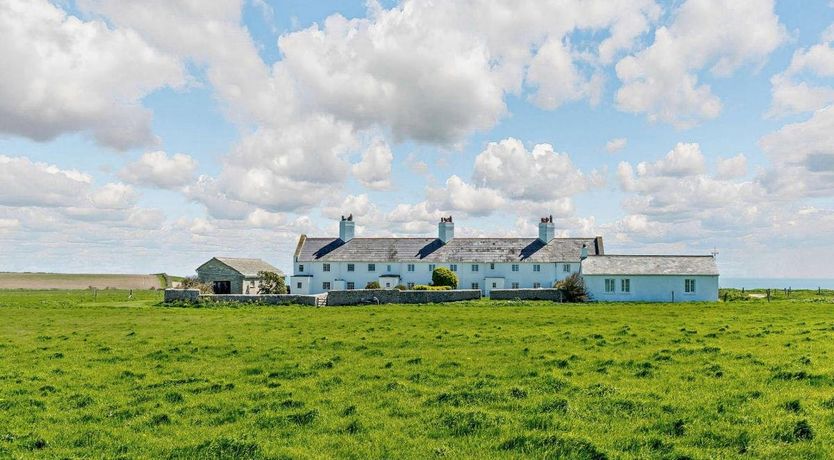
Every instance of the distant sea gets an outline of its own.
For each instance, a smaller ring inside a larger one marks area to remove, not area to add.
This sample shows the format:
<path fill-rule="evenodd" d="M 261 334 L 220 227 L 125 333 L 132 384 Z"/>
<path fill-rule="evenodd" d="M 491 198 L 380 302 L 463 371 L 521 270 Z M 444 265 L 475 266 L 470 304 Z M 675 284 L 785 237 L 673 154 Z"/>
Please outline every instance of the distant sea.
<path fill-rule="evenodd" d="M 721 288 L 740 288 L 752 289 L 761 288 L 782 289 L 786 288 L 797 289 L 815 289 L 819 288 L 828 289 L 834 289 L 834 279 L 795 278 L 743 278 L 719 277 L 719 284 Z"/>

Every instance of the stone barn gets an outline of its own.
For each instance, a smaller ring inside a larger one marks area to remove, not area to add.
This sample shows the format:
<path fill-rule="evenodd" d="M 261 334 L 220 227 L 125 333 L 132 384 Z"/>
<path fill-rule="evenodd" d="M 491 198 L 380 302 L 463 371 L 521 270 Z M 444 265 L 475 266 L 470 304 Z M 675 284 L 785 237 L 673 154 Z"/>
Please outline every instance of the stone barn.
<path fill-rule="evenodd" d="M 258 272 L 272 272 L 284 276 L 282 271 L 260 259 L 244 258 L 214 257 L 196 269 L 199 280 L 212 286 L 215 294 L 257 294 L 260 286 Z"/>

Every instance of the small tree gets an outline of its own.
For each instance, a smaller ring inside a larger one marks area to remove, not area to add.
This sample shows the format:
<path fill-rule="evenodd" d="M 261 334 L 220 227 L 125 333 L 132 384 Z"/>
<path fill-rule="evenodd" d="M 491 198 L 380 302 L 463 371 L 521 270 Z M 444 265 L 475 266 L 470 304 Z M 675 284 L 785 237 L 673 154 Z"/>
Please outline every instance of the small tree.
<path fill-rule="evenodd" d="M 445 267 L 438 267 L 433 271 L 432 276 L 432 284 L 435 286 L 448 286 L 453 289 L 457 287 L 458 283 L 458 279 L 456 274 L 449 269 Z"/>
<path fill-rule="evenodd" d="M 587 291 L 582 278 L 578 273 L 574 273 L 562 280 L 555 283 L 554 287 L 561 290 L 564 296 L 564 300 L 568 302 L 585 302 L 591 299 Z"/>
<path fill-rule="evenodd" d="M 365 287 L 365 289 L 381 289 L 381 287 L 378 281 L 371 281 L 370 283 L 369 281 Z"/>
<path fill-rule="evenodd" d="M 258 292 L 260 294 L 287 294 L 288 290 L 285 281 L 284 276 L 273 272 L 261 271 L 258 274 L 260 284 Z"/>
<path fill-rule="evenodd" d="M 180 289 L 198 289 L 203 294 L 213 294 L 213 287 L 211 284 L 201 281 L 198 277 L 194 276 L 190 276 L 182 279 L 180 283 Z"/>

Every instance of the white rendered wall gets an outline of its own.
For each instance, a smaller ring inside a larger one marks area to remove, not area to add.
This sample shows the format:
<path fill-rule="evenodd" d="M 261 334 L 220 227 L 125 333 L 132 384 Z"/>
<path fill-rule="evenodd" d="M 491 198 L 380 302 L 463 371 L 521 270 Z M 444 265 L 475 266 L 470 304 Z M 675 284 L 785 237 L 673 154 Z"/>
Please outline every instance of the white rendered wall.
<path fill-rule="evenodd" d="M 620 301 L 671 302 L 674 298 L 674 302 L 703 301 L 718 301 L 718 276 L 689 276 L 665 275 L 631 276 L 585 275 L 583 277 L 587 289 L 595 302 Z M 696 279 L 696 293 L 685 293 L 685 279 Z M 605 279 L 615 279 L 615 293 L 605 293 Z M 630 293 L 622 293 L 621 288 L 621 282 L 623 278 L 630 279 Z"/>

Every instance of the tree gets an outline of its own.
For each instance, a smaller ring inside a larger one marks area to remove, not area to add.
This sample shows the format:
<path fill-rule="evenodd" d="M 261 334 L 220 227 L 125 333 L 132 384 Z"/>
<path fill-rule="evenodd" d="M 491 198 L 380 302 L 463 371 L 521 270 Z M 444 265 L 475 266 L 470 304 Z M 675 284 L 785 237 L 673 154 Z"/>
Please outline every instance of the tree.
<path fill-rule="evenodd" d="M 260 285 L 258 292 L 260 294 L 287 294 L 288 290 L 283 276 L 273 272 L 260 271 L 258 274 Z"/>
<path fill-rule="evenodd" d="M 452 288 L 457 288 L 458 283 L 458 279 L 456 274 L 449 269 L 445 267 L 437 267 L 432 273 L 432 284 L 435 286 L 448 286 Z"/>
<path fill-rule="evenodd" d="M 211 284 L 201 281 L 198 277 L 194 276 L 190 276 L 182 279 L 179 287 L 182 289 L 197 289 L 203 294 L 213 294 L 213 287 Z"/>
<path fill-rule="evenodd" d="M 378 281 L 371 281 L 370 283 L 369 281 L 365 287 L 365 289 L 381 289 L 381 287 Z"/>
<path fill-rule="evenodd" d="M 563 292 L 564 300 L 568 302 L 587 302 L 590 298 L 589 294 L 588 294 L 582 278 L 578 273 L 574 273 L 566 278 L 555 283 L 554 287 L 561 290 Z"/>

